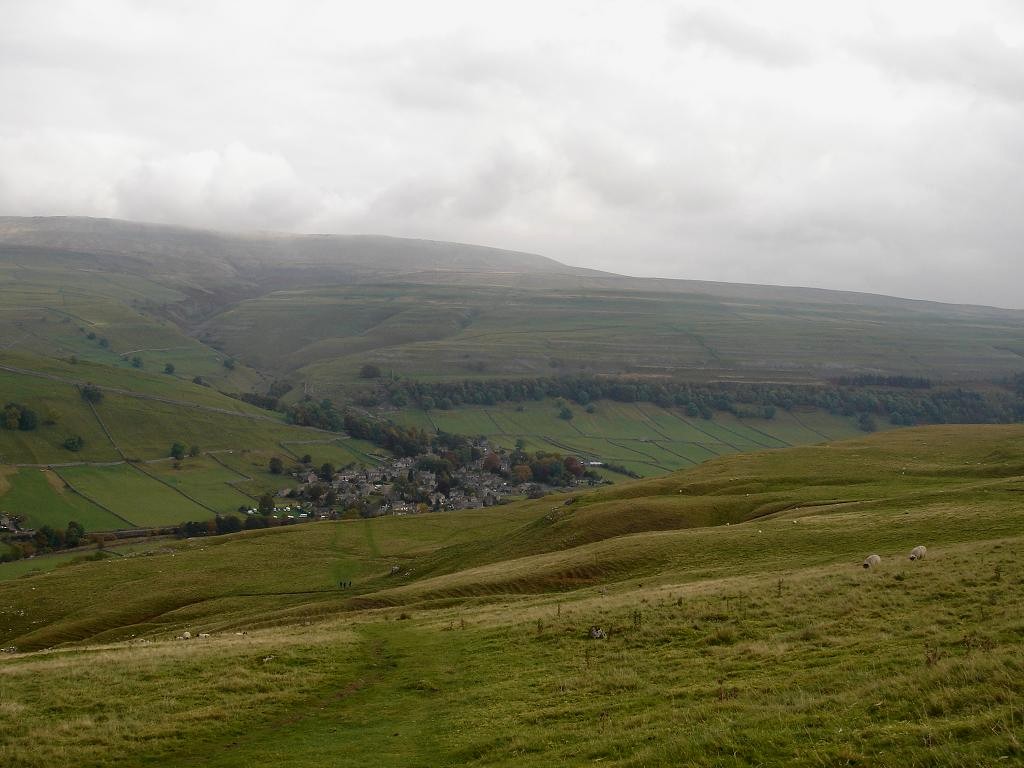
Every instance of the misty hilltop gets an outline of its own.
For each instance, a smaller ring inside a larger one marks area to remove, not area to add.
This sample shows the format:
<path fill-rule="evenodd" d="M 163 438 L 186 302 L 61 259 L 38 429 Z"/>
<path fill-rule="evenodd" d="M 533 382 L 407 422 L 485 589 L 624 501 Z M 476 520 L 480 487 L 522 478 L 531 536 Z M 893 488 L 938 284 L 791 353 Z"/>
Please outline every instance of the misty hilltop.
<path fill-rule="evenodd" d="M 275 232 L 229 232 L 105 218 L 54 216 L 24 217 L 0 216 L 0 261 L 40 267 L 56 266 L 84 270 L 92 269 L 138 275 L 183 288 L 197 288 L 204 292 L 225 290 L 233 294 L 287 287 L 385 280 L 415 283 L 504 285 L 509 287 L 562 288 L 704 295 L 732 299 L 891 307 L 924 312 L 939 310 L 945 313 L 1024 318 L 1024 311 L 951 304 L 848 291 L 803 287 L 666 278 L 641 278 L 567 265 L 542 255 L 471 244 L 367 234 L 298 234 Z M 633 254 L 622 255 L 623 272 L 628 270 Z"/>
<path fill-rule="evenodd" d="M 190 282 L 192 277 L 204 277 L 214 287 L 223 282 L 312 282 L 445 272 L 580 275 L 600 273 L 568 266 L 542 256 L 474 245 L 373 235 L 301 235 L 277 233 L 232 233 L 119 220 L 81 217 L 0 217 L 0 250 L 8 259 L 22 255 L 43 262 L 62 262 L 83 268 L 96 267 Z"/>

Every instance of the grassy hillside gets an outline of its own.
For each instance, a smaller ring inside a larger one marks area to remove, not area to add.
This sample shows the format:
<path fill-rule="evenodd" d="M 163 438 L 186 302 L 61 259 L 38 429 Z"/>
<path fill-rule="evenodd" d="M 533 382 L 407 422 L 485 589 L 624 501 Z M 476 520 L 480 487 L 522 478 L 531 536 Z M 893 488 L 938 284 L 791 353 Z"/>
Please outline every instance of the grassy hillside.
<path fill-rule="evenodd" d="M 105 266 L 93 264 L 88 254 L 43 254 L 0 248 L 0 352 L 21 352 L 66 359 L 71 357 L 123 369 L 131 369 L 132 359 L 138 357 L 146 371 L 161 373 L 169 362 L 175 367 L 175 376 L 186 382 L 199 375 L 216 386 L 231 391 L 243 391 L 262 383 L 260 375 L 238 362 L 232 370 L 223 365 L 229 355 L 206 346 L 165 315 L 174 313 L 171 308 L 192 303 L 191 294 L 175 283 L 163 281 L 157 272 L 130 264 Z M 195 273 L 200 280 L 204 270 Z"/>
<path fill-rule="evenodd" d="M 127 365 L 137 354 L 148 371 L 172 363 L 187 380 L 199 375 L 228 390 L 266 387 L 266 376 L 287 376 L 327 397 L 352 392 L 360 365 L 369 361 L 407 377 L 448 378 L 545 375 L 553 372 L 630 373 L 691 379 L 816 380 L 856 371 L 922 375 L 950 381 L 989 379 L 1018 371 L 1024 348 L 1024 316 L 1021 312 L 949 305 L 821 290 L 629 278 L 565 266 L 539 256 L 457 244 L 375 237 L 228 234 L 107 220 L 56 218 L 0 218 L 0 335 L 6 347 Z M 227 357 L 239 360 L 234 371 L 223 368 Z"/>
<path fill-rule="evenodd" d="M 621 765 L 750 764 L 915 766 L 1013 764 L 1023 758 L 1019 703 L 1024 693 L 1024 614 L 1016 595 L 1024 581 L 1019 497 L 1024 474 L 1024 429 L 1016 427 L 935 427 L 891 432 L 855 441 L 719 458 L 684 473 L 612 487 L 576 498 L 548 499 L 490 510 L 319 524 L 180 543 L 143 555 L 72 565 L 0 585 L 0 643 L 28 651 L 0 658 L 0 757 L 8 765 L 187 765 L 348 765 Z M 913 564 L 906 555 L 917 543 L 929 546 L 928 558 Z M 870 551 L 882 555 L 881 567 L 865 571 L 859 564 Z M 187 641 L 172 639 L 185 630 L 211 636 Z M 594 624 L 609 633 L 605 640 L 587 639 Z"/>
<path fill-rule="evenodd" d="M 0 356 L 0 401 L 22 403 L 53 423 L 42 423 L 33 431 L 0 429 L 0 512 L 24 515 L 29 526 L 64 527 L 74 519 L 91 531 L 176 524 L 188 519 L 208 519 L 252 503 L 260 494 L 287 486 L 292 480 L 272 475 L 266 470 L 271 455 L 295 459 L 308 452 L 320 463 L 375 463 L 376 447 L 338 435 L 286 424 L 281 414 L 261 410 L 209 388 L 176 377 L 80 360 L 76 363 L 11 352 Z M 174 442 L 200 449 L 202 456 L 189 457 L 177 467 L 168 457 Z M 93 406 L 83 400 L 77 386 L 88 381 L 102 388 L 103 401 Z M 79 451 L 70 451 L 63 443 L 71 436 L 81 437 L 85 443 Z"/>
<path fill-rule="evenodd" d="M 713 420 L 687 417 L 680 408 L 664 408 L 648 403 L 597 402 L 593 414 L 575 406 L 572 420 L 558 418 L 559 409 L 553 400 L 494 406 L 476 406 L 426 412 L 411 409 L 388 414 L 398 422 L 430 431 L 438 430 L 458 434 L 486 436 L 492 443 L 511 449 L 520 438 L 528 451 L 540 450 L 577 455 L 587 460 L 609 462 L 642 476 L 653 476 L 696 465 L 716 456 L 822 442 L 861 434 L 852 419 L 816 411 L 780 412 L 772 419 L 755 418 L 739 419 L 730 414 L 718 412 Z"/>
<path fill-rule="evenodd" d="M 660 285 L 594 290 L 563 287 L 525 289 L 484 285 L 448 287 L 407 283 L 324 287 L 278 291 L 240 302 L 207 322 L 204 335 L 254 366 L 307 380 L 319 394 L 335 397 L 359 384 L 358 369 L 368 361 L 401 376 L 427 380 L 593 373 L 624 373 L 675 377 L 693 380 L 816 381 L 858 371 L 896 372 L 959 381 L 987 379 L 1019 370 L 1024 349 L 1024 314 L 911 302 L 849 304 L 824 300 L 815 291 L 801 297 L 755 299 L 662 290 Z"/>

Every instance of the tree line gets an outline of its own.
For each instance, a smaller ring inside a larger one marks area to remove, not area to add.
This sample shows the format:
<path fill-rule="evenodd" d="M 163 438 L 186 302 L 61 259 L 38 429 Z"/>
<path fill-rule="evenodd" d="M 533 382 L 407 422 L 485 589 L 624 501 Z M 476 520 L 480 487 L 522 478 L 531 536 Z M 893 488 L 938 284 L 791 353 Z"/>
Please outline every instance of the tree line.
<path fill-rule="evenodd" d="M 406 427 L 392 423 L 360 416 L 352 412 L 342 412 L 328 399 L 317 401 L 307 398 L 286 408 L 285 415 L 287 422 L 301 426 L 310 426 L 334 432 L 345 432 L 353 437 L 366 440 L 386 449 L 399 456 L 412 457 L 428 451 L 438 436 L 429 435 L 424 431 L 415 427 Z"/>
<path fill-rule="evenodd" d="M 898 425 L 942 423 L 1007 423 L 1024 421 L 1024 388 L 991 387 L 984 390 L 933 387 L 930 381 L 913 377 L 863 377 L 870 386 L 727 383 L 697 384 L 693 383 L 576 376 L 517 380 L 469 380 L 446 382 L 425 382 L 405 379 L 380 382 L 383 399 L 399 408 L 411 404 L 425 410 L 453 408 L 462 405 L 491 405 L 559 398 L 585 406 L 595 400 L 607 399 L 618 402 L 650 402 L 663 407 L 680 407 L 689 417 L 711 419 L 715 411 L 729 412 L 741 417 L 773 418 L 777 408 L 813 407 L 838 415 L 857 418 L 865 425 L 871 421 L 860 417 L 880 417 Z"/>
<path fill-rule="evenodd" d="M 0 553 L 0 562 L 8 562 L 35 555 L 76 548 L 86 543 L 86 532 L 84 526 L 76 521 L 70 521 L 64 529 L 58 528 L 48 525 L 44 525 L 35 530 L 31 538 L 17 541 L 10 540 L 6 541 L 8 551 Z"/>

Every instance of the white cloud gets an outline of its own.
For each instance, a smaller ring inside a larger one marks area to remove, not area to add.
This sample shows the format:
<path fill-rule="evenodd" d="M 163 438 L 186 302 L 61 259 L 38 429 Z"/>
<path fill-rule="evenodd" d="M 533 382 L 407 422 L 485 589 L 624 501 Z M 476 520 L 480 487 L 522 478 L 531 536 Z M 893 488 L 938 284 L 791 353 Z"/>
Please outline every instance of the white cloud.
<path fill-rule="evenodd" d="M 281 156 L 257 152 L 234 142 L 221 151 L 206 151 L 158 156 L 140 161 L 134 169 L 117 183 L 116 214 L 121 217 L 171 223 L 184 221 L 205 226 L 239 229 L 290 229 L 303 224 L 320 213 L 321 201 L 319 192 L 304 185 L 288 162 Z"/>

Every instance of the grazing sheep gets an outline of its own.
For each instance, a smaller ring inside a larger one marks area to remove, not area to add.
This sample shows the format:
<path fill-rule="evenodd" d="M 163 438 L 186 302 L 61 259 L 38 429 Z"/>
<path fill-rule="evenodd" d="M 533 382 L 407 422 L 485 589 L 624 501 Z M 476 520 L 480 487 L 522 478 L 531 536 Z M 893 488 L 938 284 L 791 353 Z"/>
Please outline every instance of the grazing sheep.
<path fill-rule="evenodd" d="M 908 558 L 912 561 L 923 559 L 925 558 L 927 551 L 926 546 L 920 545 L 913 548 Z"/>
<path fill-rule="evenodd" d="M 864 560 L 863 564 L 863 568 L 868 569 L 873 567 L 877 567 L 881 562 L 881 558 L 876 554 L 871 554 Z"/>

